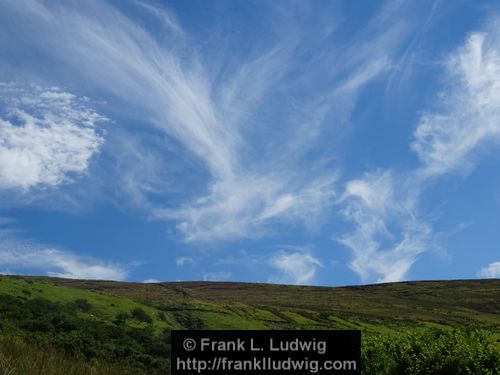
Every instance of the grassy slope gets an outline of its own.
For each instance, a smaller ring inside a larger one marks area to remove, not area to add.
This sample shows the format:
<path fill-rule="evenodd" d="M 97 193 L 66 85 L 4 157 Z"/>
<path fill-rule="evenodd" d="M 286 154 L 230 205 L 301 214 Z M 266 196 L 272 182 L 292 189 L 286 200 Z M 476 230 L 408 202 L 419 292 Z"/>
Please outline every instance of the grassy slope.
<path fill-rule="evenodd" d="M 35 278 L 23 277 L 10 277 L 0 276 L 0 294 L 5 294 L 24 299 L 29 299 L 39 297 L 47 299 L 54 302 L 69 303 L 73 302 L 78 299 L 85 299 L 91 304 L 92 309 L 86 313 L 82 312 L 78 313 L 83 317 L 92 320 L 100 320 L 111 323 L 119 312 L 125 312 L 129 313 L 132 309 L 139 307 L 144 310 L 154 318 L 152 327 L 155 331 L 159 331 L 164 328 L 178 328 L 179 326 L 174 319 L 169 319 L 168 315 L 165 321 L 158 319 L 158 310 L 151 307 L 124 297 L 111 295 L 97 291 L 90 291 L 57 285 L 52 282 L 54 280 L 35 280 Z M 129 325 L 139 327 L 146 323 L 136 323 L 130 320 Z"/>
<path fill-rule="evenodd" d="M 476 326 L 500 334 L 500 280 L 435 281 L 395 283 L 337 288 L 289 286 L 241 283 L 193 282 L 146 284 L 101 281 L 73 280 L 37 277 L 27 278 L 4 278 L 0 285 L 0 292 L 4 291 L 6 282 L 17 286 L 10 289 L 19 294 L 25 288 L 36 290 L 39 284 L 53 292 L 46 292 L 45 297 L 62 298 L 86 298 L 92 303 L 102 307 L 103 313 L 113 315 L 116 310 L 127 309 L 134 304 L 143 304 L 154 317 L 158 310 L 164 310 L 168 318 L 166 323 L 158 321 L 154 324 L 182 327 L 186 315 L 199 322 L 202 328 L 226 329 L 235 328 L 243 329 L 290 328 L 329 329 L 361 329 L 366 334 L 384 333 L 401 330 L 405 327 L 424 328 L 433 327 L 450 328 Z M 24 279 L 34 283 L 29 285 Z"/>

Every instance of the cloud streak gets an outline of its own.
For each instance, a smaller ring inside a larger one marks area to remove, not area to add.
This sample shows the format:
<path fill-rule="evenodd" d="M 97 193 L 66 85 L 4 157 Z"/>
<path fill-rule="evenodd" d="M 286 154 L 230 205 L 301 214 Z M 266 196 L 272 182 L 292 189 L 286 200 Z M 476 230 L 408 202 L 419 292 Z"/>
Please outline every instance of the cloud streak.
<path fill-rule="evenodd" d="M 6 269 L 15 273 L 42 274 L 49 276 L 68 278 L 81 279 L 125 280 L 129 274 L 129 270 L 123 265 L 106 262 L 89 257 L 74 254 L 70 252 L 47 246 L 38 245 L 29 241 L 21 240 L 13 232 L 6 229 L 0 229 L 0 268 Z"/>
<path fill-rule="evenodd" d="M 283 251 L 273 256 L 269 259 L 269 265 L 279 272 L 268 280 L 271 281 L 269 282 L 302 285 L 306 285 L 314 282 L 316 274 L 318 268 L 323 267 L 322 263 L 317 259 L 307 252 L 287 252 Z"/>
<path fill-rule="evenodd" d="M 498 32 L 498 22 L 494 22 L 490 31 L 485 33 L 475 32 L 468 37 L 464 45 L 455 53 L 450 56 L 446 64 L 446 69 L 448 77 L 447 90 L 442 92 L 440 96 L 441 109 L 435 112 L 430 112 L 423 115 L 415 132 L 415 139 L 411 146 L 418 155 L 423 164 L 419 172 L 426 176 L 441 175 L 449 172 L 460 173 L 467 172 L 473 166 L 474 154 L 485 144 L 500 141 L 500 106 L 498 100 L 500 93 L 500 43 L 496 36 Z"/>
<path fill-rule="evenodd" d="M 360 275 L 364 282 L 374 280 L 382 282 L 400 281 L 404 278 L 419 255 L 433 245 L 431 227 L 419 218 L 413 201 L 406 196 L 407 189 L 401 187 L 402 182 L 389 171 L 378 171 L 364 175 L 363 179 L 348 181 L 344 195 L 341 200 L 345 207 L 343 213 L 346 218 L 355 224 L 354 230 L 338 238 L 339 242 L 353 251 L 354 258 L 350 265 L 353 270 Z"/>

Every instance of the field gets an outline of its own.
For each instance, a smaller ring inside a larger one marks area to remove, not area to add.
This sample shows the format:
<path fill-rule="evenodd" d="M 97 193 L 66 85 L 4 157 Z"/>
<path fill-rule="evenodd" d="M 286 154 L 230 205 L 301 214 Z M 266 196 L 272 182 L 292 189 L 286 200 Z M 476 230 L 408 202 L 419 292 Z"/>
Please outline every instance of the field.
<path fill-rule="evenodd" d="M 418 355 L 433 356 L 428 347 L 431 343 L 433 355 L 448 347 L 440 356 L 463 357 L 463 353 L 449 353 L 450 347 L 467 352 L 471 363 L 445 364 L 455 373 L 498 374 L 500 328 L 500 280 L 424 281 L 334 288 L 241 283 L 190 282 L 146 284 L 104 281 L 75 280 L 41 277 L 0 276 L 0 374 L 25 374 L 29 373 L 66 374 L 169 373 L 169 333 L 171 329 L 188 328 L 211 329 L 361 329 L 364 339 L 365 373 L 409 374 L 426 369 L 427 373 L 449 373 L 445 372 L 429 372 L 424 358 L 418 363 L 402 363 L 409 360 L 405 356 L 415 357 L 415 353 L 404 353 L 393 347 L 397 342 L 402 348 L 409 342 Z M 390 346 L 398 355 L 387 354 Z M 381 362 L 382 355 L 390 357 Z"/>

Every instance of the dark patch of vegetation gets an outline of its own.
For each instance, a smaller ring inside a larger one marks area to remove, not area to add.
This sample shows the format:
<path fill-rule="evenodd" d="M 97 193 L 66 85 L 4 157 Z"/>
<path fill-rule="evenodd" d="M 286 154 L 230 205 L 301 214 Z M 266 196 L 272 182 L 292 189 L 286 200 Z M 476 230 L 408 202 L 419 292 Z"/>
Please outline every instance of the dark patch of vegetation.
<path fill-rule="evenodd" d="M 127 313 L 123 312 L 121 312 L 117 314 L 113 322 L 114 324 L 119 325 L 123 325 L 126 323 L 127 319 L 131 319 L 131 315 Z"/>
<path fill-rule="evenodd" d="M 0 335 L 0 373 L 6 375 L 28 375 L 33 374 L 56 375 L 113 375 L 117 374 L 124 375 L 138 375 L 137 370 L 125 364 L 114 363 L 107 361 L 100 361 L 95 359 L 87 361 L 78 358 L 65 355 L 58 350 L 49 346 L 45 346 L 41 349 L 29 344 L 24 340 L 16 336 L 7 335 Z"/>
<path fill-rule="evenodd" d="M 150 327 L 144 328 L 135 328 L 122 325 L 113 325 L 103 321 L 84 318 L 74 312 L 79 311 L 89 311 L 92 307 L 87 301 L 79 300 L 67 304 L 55 302 L 39 297 L 24 301 L 8 295 L 0 295 L 0 314 L 3 331 L 8 330 L 10 334 L 21 338 L 27 344 L 34 348 L 47 346 L 52 347 L 66 357 L 89 361 L 109 361 L 119 364 L 124 364 L 137 369 L 137 374 L 147 370 L 150 373 L 168 373 L 170 348 L 164 332 L 157 334 Z M 133 315 L 136 320 L 151 322 L 151 318 L 144 310 L 134 309 L 129 317 Z"/>
<path fill-rule="evenodd" d="M 76 299 L 73 305 L 76 309 L 81 311 L 84 312 L 89 312 L 91 308 L 91 306 L 89 302 L 85 299 Z"/>
<path fill-rule="evenodd" d="M 167 321 L 167 317 L 165 313 L 162 311 L 161 310 L 158 314 L 158 319 L 164 322 Z"/>
<path fill-rule="evenodd" d="M 203 321 L 199 318 L 195 316 L 189 311 L 174 311 L 173 315 L 177 322 L 183 327 L 194 330 L 201 329 L 203 329 Z"/>
<path fill-rule="evenodd" d="M 152 319 L 142 308 L 138 307 L 139 308 L 134 308 L 131 312 L 131 316 L 134 320 L 135 319 L 140 322 L 148 323 L 152 323 Z"/>

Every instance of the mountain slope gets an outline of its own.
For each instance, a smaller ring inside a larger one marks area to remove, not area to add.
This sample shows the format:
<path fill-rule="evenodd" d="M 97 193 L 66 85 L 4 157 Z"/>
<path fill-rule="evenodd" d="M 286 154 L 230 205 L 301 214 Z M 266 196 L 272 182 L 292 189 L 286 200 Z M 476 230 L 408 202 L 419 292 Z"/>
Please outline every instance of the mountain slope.
<path fill-rule="evenodd" d="M 400 329 L 405 326 L 418 327 L 438 326 L 452 328 L 474 326 L 496 331 L 500 325 L 500 279 L 484 280 L 430 281 L 393 283 L 346 287 L 322 287 L 220 282 L 189 282 L 144 284 L 103 281 L 88 281 L 61 279 L 34 278 L 41 281 L 82 290 L 100 292 L 137 301 L 173 314 L 182 311 L 201 320 L 204 328 L 297 328 L 326 328 L 339 329 L 352 328 L 361 329 L 366 333 L 374 333 Z"/>
<path fill-rule="evenodd" d="M 500 280 L 473 280 L 408 282 L 337 288 L 240 283 L 200 282 L 160 283 L 150 284 L 19 276 L 0 276 L 0 373 L 19 374 L 35 373 L 64 374 L 169 373 L 170 329 L 361 329 L 364 337 L 364 358 L 373 358 L 363 364 L 377 373 L 389 371 L 387 366 L 402 367 L 395 359 L 380 361 L 381 356 L 388 356 L 388 347 L 422 348 L 430 343 L 438 346 L 430 351 L 449 350 L 459 341 L 464 354 L 452 356 L 462 359 L 465 354 L 470 365 L 493 369 L 499 363 L 500 315 Z M 445 367 L 454 362 L 452 358 L 443 362 Z M 472 329 L 480 329 L 479 333 L 466 333 Z M 409 358 L 415 358 L 416 353 L 407 353 Z M 434 366 L 435 358 L 427 361 Z M 427 347 L 419 353 L 430 352 Z"/>

